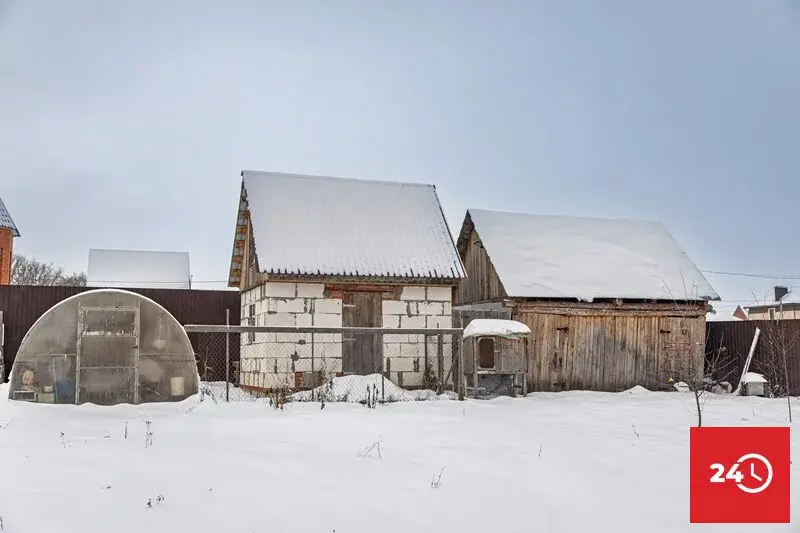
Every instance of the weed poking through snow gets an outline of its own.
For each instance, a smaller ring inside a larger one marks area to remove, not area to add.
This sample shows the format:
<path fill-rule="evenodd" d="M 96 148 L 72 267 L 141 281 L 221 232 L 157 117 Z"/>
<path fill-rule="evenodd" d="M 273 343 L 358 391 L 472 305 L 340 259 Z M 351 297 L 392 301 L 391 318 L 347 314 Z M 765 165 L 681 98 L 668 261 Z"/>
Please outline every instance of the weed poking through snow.
<path fill-rule="evenodd" d="M 635 426 L 636 425 L 632 425 L 633 431 L 635 437 L 632 441 L 632 446 L 635 446 L 636 441 L 640 436 Z"/>
<path fill-rule="evenodd" d="M 538 453 L 538 459 L 542 459 L 541 458 L 542 453 L 543 445 L 540 445 L 540 447 Z"/>
<path fill-rule="evenodd" d="M 380 438 L 379 440 L 370 445 L 360 452 L 358 454 L 359 457 L 370 458 L 382 458 L 381 450 L 380 447 L 381 443 Z"/>
<path fill-rule="evenodd" d="M 146 507 L 147 509 L 151 509 L 156 505 L 161 504 L 164 500 L 165 499 L 163 495 L 159 495 L 154 499 L 156 500 L 150 499 L 147 500 Z"/>
<path fill-rule="evenodd" d="M 434 474 L 431 481 L 431 488 L 438 488 L 441 486 L 443 473 L 446 467 L 443 467 L 439 472 Z"/>
<path fill-rule="evenodd" d="M 145 448 L 149 447 L 153 445 L 154 435 L 152 428 L 152 422 L 149 420 L 145 420 L 146 428 L 146 433 Z"/>
<path fill-rule="evenodd" d="M 128 424 L 127 420 L 124 424 L 124 439 L 127 439 L 128 437 Z"/>

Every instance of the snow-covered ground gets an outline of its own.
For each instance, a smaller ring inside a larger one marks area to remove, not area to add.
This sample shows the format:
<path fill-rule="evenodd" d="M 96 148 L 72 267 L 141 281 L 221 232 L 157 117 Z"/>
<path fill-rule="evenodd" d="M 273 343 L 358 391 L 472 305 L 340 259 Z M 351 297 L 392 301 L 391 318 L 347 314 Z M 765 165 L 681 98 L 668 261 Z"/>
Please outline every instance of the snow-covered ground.
<path fill-rule="evenodd" d="M 263 401 L 223 403 L 188 401 L 178 404 L 115 407 L 34 405 L 7 401 L 7 387 L 0 387 L 0 449 L 2 453 L 0 507 L 3 533 L 75 532 L 79 533 L 242 532 L 374 533 L 528 531 L 583 533 L 798 531 L 798 526 L 691 526 L 688 522 L 688 433 L 693 420 L 691 399 L 678 393 L 536 393 L 527 398 L 474 401 L 398 402 L 371 409 L 352 403 L 290 403 L 280 412 Z M 785 400 L 713 397 L 703 412 L 708 425 L 786 425 Z M 800 503 L 795 499 L 793 515 L 800 520 Z M 146 420 L 150 421 L 152 443 L 148 445 Z M 431 486 L 440 472 L 440 486 Z"/>

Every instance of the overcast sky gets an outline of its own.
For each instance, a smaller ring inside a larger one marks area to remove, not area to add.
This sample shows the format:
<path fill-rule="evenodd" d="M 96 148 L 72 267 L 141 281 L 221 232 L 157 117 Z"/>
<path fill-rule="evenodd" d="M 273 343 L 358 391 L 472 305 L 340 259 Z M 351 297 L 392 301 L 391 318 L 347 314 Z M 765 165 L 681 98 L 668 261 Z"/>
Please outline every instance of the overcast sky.
<path fill-rule="evenodd" d="M 242 169 L 435 183 L 454 232 L 468 207 L 555 214 L 662 220 L 701 269 L 800 276 L 796 205 L 800 191 L 800 8 L 795 1 L 556 1 L 384 0 L 254 1 L 140 0 L 135 2 L 0 0 L 0 194 L 22 232 L 16 249 L 73 270 L 83 270 L 91 247 L 190 251 L 195 281 L 226 281 Z M 774 280 L 709 274 L 709 280 L 727 301 L 750 300 L 752 290 L 764 293 Z"/>

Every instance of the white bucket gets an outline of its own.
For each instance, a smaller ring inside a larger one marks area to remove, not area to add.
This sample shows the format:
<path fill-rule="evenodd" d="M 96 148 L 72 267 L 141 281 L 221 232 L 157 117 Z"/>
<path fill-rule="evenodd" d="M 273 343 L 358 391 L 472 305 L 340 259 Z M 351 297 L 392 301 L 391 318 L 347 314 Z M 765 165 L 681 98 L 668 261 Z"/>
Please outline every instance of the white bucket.
<path fill-rule="evenodd" d="M 182 396 L 185 394 L 184 379 L 183 377 L 174 377 L 170 379 L 170 390 L 171 396 Z"/>

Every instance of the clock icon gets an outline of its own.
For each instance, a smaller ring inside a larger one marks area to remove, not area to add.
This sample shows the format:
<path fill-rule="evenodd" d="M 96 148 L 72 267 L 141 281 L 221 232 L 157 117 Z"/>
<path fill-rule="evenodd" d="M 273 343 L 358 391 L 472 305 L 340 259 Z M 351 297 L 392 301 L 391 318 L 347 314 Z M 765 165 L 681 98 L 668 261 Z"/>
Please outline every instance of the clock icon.
<path fill-rule="evenodd" d="M 768 459 L 761 455 L 754 453 L 742 455 L 735 463 L 738 467 L 738 471 L 741 475 L 736 484 L 741 491 L 751 494 L 756 494 L 766 490 L 771 483 L 773 478 L 773 471 L 772 466 Z M 746 478 L 748 480 L 747 485 L 743 484 Z"/>

